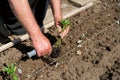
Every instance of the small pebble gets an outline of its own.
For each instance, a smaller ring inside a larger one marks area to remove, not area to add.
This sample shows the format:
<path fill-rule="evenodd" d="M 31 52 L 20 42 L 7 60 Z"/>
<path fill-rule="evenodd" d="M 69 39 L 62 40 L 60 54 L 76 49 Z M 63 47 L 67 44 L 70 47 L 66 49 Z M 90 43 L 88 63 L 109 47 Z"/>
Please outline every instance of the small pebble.
<path fill-rule="evenodd" d="M 59 63 L 57 62 L 55 66 L 56 67 L 58 67 Z"/>
<path fill-rule="evenodd" d="M 43 78 L 43 75 L 41 75 L 40 78 Z"/>
<path fill-rule="evenodd" d="M 74 37 L 70 35 L 69 37 L 72 39 Z"/>
<path fill-rule="evenodd" d="M 79 44 L 83 42 L 83 40 L 78 40 L 77 43 Z"/>
<path fill-rule="evenodd" d="M 21 75 L 22 73 L 22 71 L 19 67 L 17 71 L 19 72 L 17 73 Z"/>
<path fill-rule="evenodd" d="M 120 3 L 117 5 L 120 6 Z"/>
<path fill-rule="evenodd" d="M 120 24 L 120 20 L 116 20 L 116 23 L 119 24 Z"/>
<path fill-rule="evenodd" d="M 81 50 L 77 51 L 77 55 L 81 55 L 83 53 L 80 51 Z"/>
<path fill-rule="evenodd" d="M 82 47 L 82 45 L 78 45 L 77 47 Z"/>
<path fill-rule="evenodd" d="M 86 34 L 81 35 L 84 37 L 85 35 Z"/>
<path fill-rule="evenodd" d="M 32 77 L 28 74 L 27 73 L 27 78 L 31 78 Z"/>

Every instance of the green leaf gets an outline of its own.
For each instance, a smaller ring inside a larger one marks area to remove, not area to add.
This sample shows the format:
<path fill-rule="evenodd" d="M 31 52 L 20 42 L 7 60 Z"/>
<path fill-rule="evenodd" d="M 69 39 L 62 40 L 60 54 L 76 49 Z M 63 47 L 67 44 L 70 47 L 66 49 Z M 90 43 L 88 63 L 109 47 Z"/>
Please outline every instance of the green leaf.
<path fill-rule="evenodd" d="M 4 70 L 1 71 L 7 72 L 8 75 L 11 75 L 15 73 L 16 70 L 16 66 L 15 68 L 14 64 L 10 65 L 6 65 L 8 66 L 2 69 Z"/>
<path fill-rule="evenodd" d="M 18 78 L 15 74 L 16 68 L 14 64 L 10 65 L 7 65 L 7 67 L 5 67 L 1 70 L 4 72 L 5 72 L 10 76 L 11 80 L 18 80 Z"/>
<path fill-rule="evenodd" d="M 8 71 L 8 67 L 7 69 L 6 67 L 1 70 L 4 72 Z"/>
<path fill-rule="evenodd" d="M 11 69 L 13 72 L 13 74 L 16 70 L 16 68 L 14 64 L 12 64 Z"/>
<path fill-rule="evenodd" d="M 15 74 L 13 77 L 13 80 L 18 80 L 18 78 Z"/>
<path fill-rule="evenodd" d="M 60 46 L 62 43 L 62 39 L 61 38 L 57 38 L 57 42 L 55 44 L 56 47 L 60 47 Z"/>
<path fill-rule="evenodd" d="M 12 71 L 14 68 L 14 64 L 12 64 L 11 67 Z"/>
<path fill-rule="evenodd" d="M 61 20 L 60 23 L 62 28 L 62 32 L 70 25 L 70 21 L 68 20 Z"/>

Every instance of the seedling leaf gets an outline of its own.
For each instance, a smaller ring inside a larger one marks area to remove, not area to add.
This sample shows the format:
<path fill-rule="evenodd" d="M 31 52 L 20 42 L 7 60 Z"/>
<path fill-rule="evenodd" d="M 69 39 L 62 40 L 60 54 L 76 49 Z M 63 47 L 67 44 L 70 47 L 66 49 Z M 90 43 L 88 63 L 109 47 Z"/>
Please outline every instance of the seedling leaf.
<path fill-rule="evenodd" d="M 13 77 L 13 80 L 18 80 L 18 78 L 15 74 Z"/>
<path fill-rule="evenodd" d="M 18 78 L 15 74 L 16 68 L 14 64 L 10 65 L 8 65 L 1 70 L 4 72 L 5 72 L 10 76 L 11 80 L 19 80 L 16 78 Z"/>

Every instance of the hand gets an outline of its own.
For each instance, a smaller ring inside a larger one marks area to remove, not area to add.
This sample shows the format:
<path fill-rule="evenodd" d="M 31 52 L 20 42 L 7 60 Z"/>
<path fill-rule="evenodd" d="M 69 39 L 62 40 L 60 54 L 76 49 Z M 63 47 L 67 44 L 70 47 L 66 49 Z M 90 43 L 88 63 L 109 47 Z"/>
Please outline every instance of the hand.
<path fill-rule="evenodd" d="M 50 55 L 51 51 L 52 53 L 52 48 L 50 43 L 48 39 L 43 35 L 42 36 L 38 36 L 35 40 L 33 38 L 32 43 L 37 53 L 38 57 L 40 57 L 46 55 Z"/>
<path fill-rule="evenodd" d="M 67 34 L 69 32 L 70 26 L 68 26 L 63 32 L 62 30 L 60 22 L 62 19 L 62 17 L 61 16 L 57 16 L 56 18 L 55 16 L 55 26 L 57 27 L 57 31 L 58 35 L 62 38 L 64 38 Z"/>
<path fill-rule="evenodd" d="M 57 25 L 57 28 L 59 36 L 61 36 L 61 38 L 64 38 L 67 34 L 69 32 L 70 26 L 67 26 L 67 27 L 63 32 L 61 26 L 59 25 Z"/>

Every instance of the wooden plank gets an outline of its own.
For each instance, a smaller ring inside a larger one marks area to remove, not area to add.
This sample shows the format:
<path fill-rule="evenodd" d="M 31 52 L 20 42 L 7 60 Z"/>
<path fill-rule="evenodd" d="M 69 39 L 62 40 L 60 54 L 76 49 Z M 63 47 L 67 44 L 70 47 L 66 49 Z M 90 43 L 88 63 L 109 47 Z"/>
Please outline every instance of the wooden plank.
<path fill-rule="evenodd" d="M 93 2 L 98 0 L 68 0 L 69 2 L 78 7 L 80 7 L 86 5 L 88 3 Z"/>
<path fill-rule="evenodd" d="M 64 16 L 68 14 L 72 11 L 76 9 L 77 9 L 77 7 L 73 5 L 66 0 L 62 0 L 61 8 L 62 10 L 62 15 Z M 50 7 L 49 7 L 47 11 L 46 16 L 44 20 L 44 25 L 48 24 L 54 21 L 52 11 Z"/>

